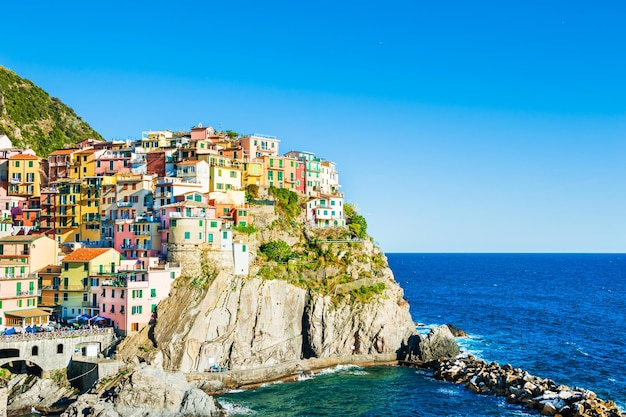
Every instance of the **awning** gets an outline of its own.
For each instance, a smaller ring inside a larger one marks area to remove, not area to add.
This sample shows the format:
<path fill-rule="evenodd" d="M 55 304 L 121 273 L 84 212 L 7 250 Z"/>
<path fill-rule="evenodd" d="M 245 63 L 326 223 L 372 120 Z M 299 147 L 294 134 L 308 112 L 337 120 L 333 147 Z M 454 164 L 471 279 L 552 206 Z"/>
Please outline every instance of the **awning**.
<path fill-rule="evenodd" d="M 11 311 L 6 311 L 3 313 L 7 316 L 10 316 L 22 318 L 40 317 L 45 316 L 49 316 L 50 314 L 49 312 L 36 308 L 34 309 L 30 309 Z"/>

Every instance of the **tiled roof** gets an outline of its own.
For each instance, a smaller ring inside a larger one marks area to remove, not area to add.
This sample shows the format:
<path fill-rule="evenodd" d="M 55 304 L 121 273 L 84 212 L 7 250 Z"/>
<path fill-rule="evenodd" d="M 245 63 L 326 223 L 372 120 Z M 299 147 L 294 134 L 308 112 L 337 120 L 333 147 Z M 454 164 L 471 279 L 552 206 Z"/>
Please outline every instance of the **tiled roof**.
<path fill-rule="evenodd" d="M 61 149 L 63 150 L 58 150 L 51 153 L 48 155 L 69 155 L 73 153 L 79 151 L 76 149 Z"/>
<path fill-rule="evenodd" d="M 38 157 L 28 154 L 17 154 L 19 155 L 15 155 L 9 158 L 11 160 L 37 160 L 38 158 Z"/>
<path fill-rule="evenodd" d="M 113 248 L 80 248 L 63 258 L 63 261 L 90 261 L 101 255 L 106 252 Z"/>
<path fill-rule="evenodd" d="M 192 165 L 200 163 L 202 161 L 196 160 L 189 160 L 178 163 L 177 165 Z"/>
<path fill-rule="evenodd" d="M 0 238 L 0 243 L 4 243 L 25 242 L 32 242 L 38 240 L 38 239 L 46 237 L 45 235 L 16 235 L 14 236 L 7 236 Z"/>

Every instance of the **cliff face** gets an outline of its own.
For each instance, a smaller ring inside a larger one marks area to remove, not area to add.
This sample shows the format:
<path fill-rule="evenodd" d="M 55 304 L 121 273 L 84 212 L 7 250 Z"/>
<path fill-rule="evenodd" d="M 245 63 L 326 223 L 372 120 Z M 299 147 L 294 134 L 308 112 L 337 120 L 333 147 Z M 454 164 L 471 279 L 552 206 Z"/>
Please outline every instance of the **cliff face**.
<path fill-rule="evenodd" d="M 354 354 L 394 354 L 416 331 L 410 315 L 408 303 L 403 299 L 403 291 L 396 282 L 383 254 L 369 239 L 357 242 L 347 240 L 336 242 L 329 237 L 286 222 L 265 208 L 251 209 L 259 230 L 251 236 L 239 236 L 235 239 L 246 239 L 253 262 L 248 276 L 234 275 L 231 257 L 215 251 L 200 251 L 183 266 L 188 275 L 177 282 L 170 296 L 158 306 L 158 318 L 155 326 L 125 341 L 119 354 L 128 358 L 139 356 L 166 369 L 186 372 L 205 372 L 216 366 L 233 370 L 266 367 L 294 360 L 313 358 L 325 358 Z M 299 256 L 298 261 L 285 264 L 268 262 L 257 252 L 262 243 L 278 239 L 285 241 Z"/>
<path fill-rule="evenodd" d="M 258 230 L 249 236 L 237 235 L 234 240 L 245 239 L 253 261 L 248 276 L 234 275 L 232 255 L 207 248 L 201 249 L 191 256 L 187 252 L 180 260 L 187 275 L 179 279 L 169 297 L 159 304 L 156 325 L 124 341 L 119 354 L 129 360 L 137 357 L 170 371 L 180 371 L 187 374 L 203 373 L 219 367 L 235 371 L 277 367 L 303 359 L 325 359 L 343 361 L 352 355 L 371 355 L 388 360 L 403 359 L 410 355 L 411 359 L 427 360 L 446 354 L 438 349 L 429 350 L 430 340 L 417 335 L 403 291 L 395 280 L 384 255 L 371 239 L 356 240 L 346 235 L 347 229 L 307 229 L 302 220 L 285 220 L 264 208 L 257 210 L 250 208 Z M 288 261 L 273 261 L 259 251 L 263 244 L 279 240 L 293 251 Z"/>
<path fill-rule="evenodd" d="M 187 372 L 206 372 L 214 365 L 231 369 L 247 369 L 274 365 L 292 360 L 326 357 L 349 354 L 395 353 L 414 331 L 414 324 L 410 316 L 407 303 L 402 300 L 402 289 L 391 280 L 381 295 L 366 303 L 355 302 L 348 298 L 336 299 L 311 292 L 280 280 L 252 279 L 221 272 L 202 295 L 188 288 L 181 288 L 159 306 L 160 314 L 152 336 L 155 346 L 148 355 L 153 361 L 162 362 L 163 368 Z M 145 342 L 139 342 L 140 349 L 131 349 L 126 354 L 141 354 L 146 351 Z"/>

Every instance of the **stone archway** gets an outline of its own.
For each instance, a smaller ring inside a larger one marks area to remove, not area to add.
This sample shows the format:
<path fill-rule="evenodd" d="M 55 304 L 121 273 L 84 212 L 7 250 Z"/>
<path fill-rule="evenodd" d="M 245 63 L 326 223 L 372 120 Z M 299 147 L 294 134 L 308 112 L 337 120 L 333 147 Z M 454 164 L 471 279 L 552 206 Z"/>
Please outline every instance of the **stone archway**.
<path fill-rule="evenodd" d="M 34 375 L 40 378 L 44 375 L 43 367 L 39 364 L 29 360 L 19 359 L 14 359 L 12 360 L 3 360 L 0 363 L 0 367 L 8 370 L 13 374 L 23 374 Z"/>

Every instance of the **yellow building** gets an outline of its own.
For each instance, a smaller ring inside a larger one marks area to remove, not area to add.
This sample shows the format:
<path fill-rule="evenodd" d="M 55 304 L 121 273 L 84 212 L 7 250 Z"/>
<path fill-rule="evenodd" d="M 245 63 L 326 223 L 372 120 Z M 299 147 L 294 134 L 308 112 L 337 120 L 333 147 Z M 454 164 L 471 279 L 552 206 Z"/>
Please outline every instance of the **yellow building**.
<path fill-rule="evenodd" d="M 100 211 L 101 205 L 101 199 L 103 195 L 102 191 L 104 186 L 115 185 L 116 177 L 111 177 L 92 176 L 83 179 L 81 183 L 80 210 L 80 216 L 78 220 L 80 231 L 80 242 L 97 242 L 102 240 L 101 225 L 101 215 Z"/>
<path fill-rule="evenodd" d="M 246 185 L 255 185 L 260 186 L 264 184 L 264 167 L 262 162 L 247 162 L 243 164 L 243 173 L 242 184 L 245 188 Z"/>
<path fill-rule="evenodd" d="M 98 278 L 91 278 L 91 276 L 98 277 L 104 274 L 113 274 L 120 262 L 120 253 L 112 248 L 80 248 L 65 257 L 62 261 L 61 282 L 58 290 L 61 300 L 63 319 L 71 319 L 83 314 L 96 315 L 99 311 L 99 305 L 96 294 L 90 294 L 92 285 L 99 286 Z"/>
<path fill-rule="evenodd" d="M 174 134 L 170 131 L 144 131 L 142 133 L 141 146 L 147 151 L 151 151 L 161 149 L 170 148 L 170 142 Z"/>
<path fill-rule="evenodd" d="M 73 179 L 83 179 L 83 178 L 95 176 L 95 172 L 97 156 L 103 153 L 103 151 L 97 151 L 93 149 L 87 149 L 75 152 L 72 156 L 72 164 L 69 173 L 69 177 Z"/>
<path fill-rule="evenodd" d="M 78 179 L 63 179 L 57 181 L 53 186 L 53 193 L 55 201 L 54 206 L 54 215 L 52 223 L 55 230 L 55 234 L 58 242 L 61 243 L 80 241 L 80 225 L 81 207 L 80 203 L 81 197 L 81 185 L 82 181 Z"/>
<path fill-rule="evenodd" d="M 40 164 L 39 157 L 28 154 L 18 154 L 9 158 L 8 169 L 9 189 L 8 194 L 13 196 L 34 197 L 39 197 L 41 185 L 39 172 Z"/>

